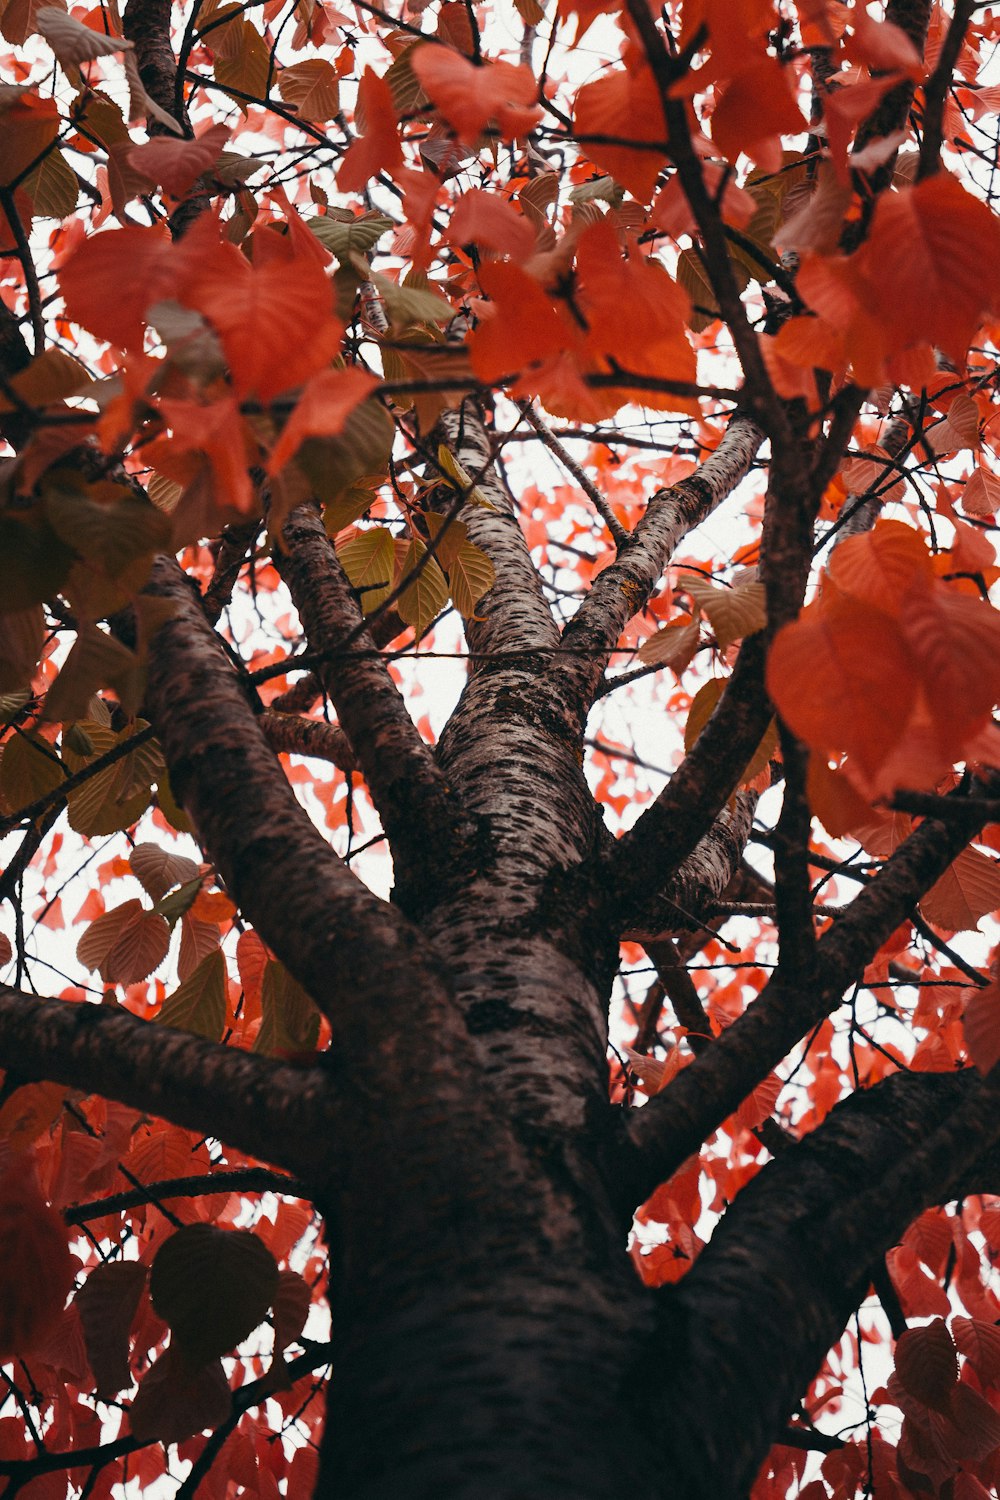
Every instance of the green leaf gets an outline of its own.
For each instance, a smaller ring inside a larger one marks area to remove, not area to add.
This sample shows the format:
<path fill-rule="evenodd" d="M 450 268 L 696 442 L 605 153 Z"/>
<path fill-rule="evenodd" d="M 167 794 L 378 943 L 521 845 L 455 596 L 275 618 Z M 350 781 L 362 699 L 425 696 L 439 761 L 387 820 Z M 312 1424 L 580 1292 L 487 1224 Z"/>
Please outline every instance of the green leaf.
<path fill-rule="evenodd" d="M 226 1013 L 226 969 L 224 956 L 221 949 L 217 949 L 206 957 L 176 991 L 165 999 L 156 1018 L 158 1023 L 202 1036 L 212 1041 L 220 1041 L 225 1027 Z M 153 909 L 166 917 L 163 901 Z"/>
<path fill-rule="evenodd" d="M 138 498 L 120 486 L 106 483 L 92 486 L 85 490 L 71 485 L 64 475 L 61 483 L 48 488 L 45 500 L 45 514 L 57 536 L 85 560 L 98 565 L 112 578 L 118 578 L 134 560 L 169 547 L 171 528 L 169 519 L 153 505 Z"/>
<path fill-rule="evenodd" d="M 214 27 L 206 36 L 205 41 L 215 55 L 215 80 L 222 88 L 240 91 L 232 97 L 244 115 L 248 113 L 249 103 L 238 94 L 250 95 L 254 99 L 263 99 L 267 97 L 270 68 L 269 50 L 260 33 L 250 22 L 239 19 L 235 16 L 220 27 Z M 211 18 L 215 20 L 220 12 L 215 12 Z M 232 7 L 235 12 L 240 7 Z"/>
<path fill-rule="evenodd" d="M 0 614 L 22 610 L 43 602 L 59 591 L 74 560 L 72 551 L 56 534 L 39 507 L 15 516 L 8 513 L 0 516 Z"/>
<path fill-rule="evenodd" d="M 314 494 L 327 506 L 334 506 L 359 480 L 385 474 L 395 434 L 393 422 L 379 402 L 370 399 L 353 409 L 339 437 L 307 440 L 296 454 L 295 464 L 308 480 Z M 327 530 L 338 530 L 349 522 L 341 520 L 339 526 Z"/>
<path fill-rule="evenodd" d="M 326 216 L 311 218 L 306 225 L 323 246 L 341 261 L 348 261 L 353 254 L 363 254 L 372 249 L 380 238 L 394 226 L 392 220 L 379 213 L 371 212 L 355 217 L 346 210 L 331 209 Z"/>
<path fill-rule="evenodd" d="M 767 623 L 764 585 L 756 581 L 749 581 L 730 588 L 717 585 L 699 574 L 684 571 L 677 574 L 676 585 L 688 593 L 697 608 L 706 615 L 715 633 L 718 646 L 723 649 L 734 642 L 763 629 Z"/>
<path fill-rule="evenodd" d="M 395 571 L 395 552 L 392 535 L 386 528 L 377 527 L 357 534 L 337 548 L 337 556 L 353 587 L 360 594 L 363 612 L 367 614 L 378 608 L 392 590 Z"/>
<path fill-rule="evenodd" d="M 685 751 L 691 750 L 718 704 L 726 685 L 725 679 L 708 679 L 692 700 L 684 732 Z M 777 746 L 777 730 L 775 722 L 772 718 L 748 764 L 739 779 L 739 785 L 748 785 L 769 763 Z"/>
<path fill-rule="evenodd" d="M 43 716 L 50 722 L 79 720 L 85 716 L 94 693 L 101 687 L 113 688 L 125 712 L 132 715 L 138 707 L 142 697 L 143 675 L 138 657 L 110 635 L 93 626 L 82 625 L 75 642 L 61 670 L 47 692 Z"/>
<path fill-rule="evenodd" d="M 5 744 L 0 755 L 0 799 L 8 813 L 13 814 L 59 787 L 66 777 L 65 768 L 52 747 L 38 735 L 33 733 L 15 733 Z"/>
<path fill-rule="evenodd" d="M 79 194 L 79 185 L 75 175 L 60 151 L 50 151 L 22 184 L 31 199 L 34 214 L 39 217 L 62 219 L 73 213 L 77 205 Z"/>
<path fill-rule="evenodd" d="M 39 407 L 60 402 L 68 396 L 79 393 L 94 383 L 91 375 L 79 362 L 63 350 L 53 346 L 32 360 L 26 368 L 9 380 L 9 384 L 21 399 L 30 405 Z M 13 403 L 0 393 L 0 412 L 13 410 Z"/>
<path fill-rule="evenodd" d="M 232 1350 L 264 1320 L 278 1288 L 278 1265 L 271 1252 L 258 1237 L 248 1231 L 220 1229 L 205 1223 L 193 1223 L 180 1229 L 162 1244 L 151 1265 L 150 1290 L 154 1311 L 170 1325 L 174 1340 L 189 1360 L 202 1365 Z"/>
<path fill-rule="evenodd" d="M 304 989 L 278 960 L 268 960 L 264 972 L 261 991 L 262 1023 L 254 1044 L 254 1051 L 270 1055 L 307 1052 L 315 1050 L 319 1036 L 320 1018 L 316 1007 Z"/>
<path fill-rule="evenodd" d="M 428 101 L 416 76 L 412 66 L 413 49 L 420 43 L 415 43 L 401 51 L 384 74 L 384 81 L 390 89 L 393 105 L 398 115 L 411 115 L 428 106 Z"/>
<path fill-rule="evenodd" d="M 414 572 L 425 557 L 427 548 L 419 538 L 413 538 L 402 546 L 399 570 L 401 582 L 415 573 L 412 583 L 404 589 L 399 598 L 397 606 L 400 616 L 405 622 L 414 626 L 418 638 L 426 631 L 447 603 L 449 595 L 448 582 L 433 555 L 423 563 L 418 572 Z"/>
<path fill-rule="evenodd" d="M 165 918 L 172 927 L 180 920 L 195 902 L 202 886 L 202 876 L 197 874 L 178 888 L 171 891 L 156 901 L 153 909 Z"/>
<path fill-rule="evenodd" d="M 426 286 L 416 286 L 411 283 L 400 285 L 377 273 L 370 273 L 370 278 L 382 296 L 392 329 L 398 331 L 419 324 L 435 324 L 448 322 L 454 315 L 454 310 L 447 300 Z"/>
<path fill-rule="evenodd" d="M 488 555 L 468 539 L 467 529 L 462 522 L 454 520 L 442 531 L 447 518 L 435 512 L 427 512 L 426 521 L 432 539 L 440 537 L 434 554 L 447 574 L 449 590 L 453 602 L 465 618 L 473 617 L 482 596 L 495 584 L 495 569 Z"/>
<path fill-rule="evenodd" d="M 139 745 L 133 752 L 96 774 L 70 794 L 68 804 L 70 826 L 87 837 L 118 832 L 134 823 L 149 804 L 152 786 L 163 774 L 162 755 L 155 739 Z M 80 756 L 64 744 L 64 759 L 72 773 L 81 770 L 93 760 L 147 727 L 146 722 L 140 719 L 117 734 L 107 727 L 87 719 L 79 726 L 94 746 L 94 756 Z"/>

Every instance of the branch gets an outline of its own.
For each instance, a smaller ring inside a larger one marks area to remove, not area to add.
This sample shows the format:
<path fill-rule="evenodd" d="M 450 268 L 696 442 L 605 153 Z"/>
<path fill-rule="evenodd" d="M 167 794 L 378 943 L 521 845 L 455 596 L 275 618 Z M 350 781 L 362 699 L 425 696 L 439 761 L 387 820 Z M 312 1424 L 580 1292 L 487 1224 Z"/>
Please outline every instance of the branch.
<path fill-rule="evenodd" d="M 740 865 L 750 834 L 759 794 L 744 788 L 724 807 L 713 825 L 655 897 L 643 903 L 643 910 L 628 923 L 622 938 L 643 942 L 664 940 L 672 934 L 703 926 L 709 915 L 714 915 L 714 904 L 727 892 Z"/>
<path fill-rule="evenodd" d="M 397 860 L 396 878 L 408 884 L 418 869 L 425 884 L 430 863 L 448 858 L 469 831 L 428 746 L 413 723 L 404 700 L 364 623 L 357 597 L 339 563 L 317 509 L 302 505 L 287 518 L 283 530 L 284 550 L 275 550 L 275 561 L 291 593 L 311 649 L 333 657 L 316 671 L 336 709 L 338 718 L 370 791 Z"/>
<path fill-rule="evenodd" d="M 603 570 L 563 634 L 563 646 L 568 650 L 556 667 L 560 696 L 583 720 L 592 704 L 612 651 L 629 621 L 644 608 L 680 540 L 725 500 L 749 472 L 765 436 L 760 428 L 745 412 L 735 412 L 720 443 L 691 476 L 652 496 L 643 516 L 613 564 Z"/>
<path fill-rule="evenodd" d="M 309 1190 L 303 1181 L 266 1168 L 250 1167 L 216 1171 L 183 1177 L 156 1181 L 102 1198 L 73 1205 L 63 1210 L 63 1218 L 68 1225 L 80 1225 L 109 1214 L 115 1214 L 150 1203 L 180 1197 L 193 1198 L 228 1191 L 241 1193 L 271 1193 L 308 1200 Z"/>
<path fill-rule="evenodd" d="M 102 1466 L 158 1442 L 158 1438 L 140 1439 L 130 1434 L 109 1442 L 87 1448 L 75 1448 L 64 1452 L 42 1451 L 31 1458 L 0 1461 L 0 1474 L 10 1476 L 16 1490 L 37 1476 L 62 1470 L 75 1470 L 90 1466 Z M 275 1394 L 275 1377 L 269 1372 L 236 1388 L 232 1393 L 234 1410 L 240 1414 Z M 285 1364 L 285 1376 L 290 1386 L 304 1376 L 331 1362 L 330 1346 L 318 1343 Z"/>
<path fill-rule="evenodd" d="M 770 722 L 772 710 L 764 688 L 765 632 L 746 639 L 723 695 L 698 740 L 654 802 L 646 810 L 632 829 L 581 871 L 581 878 L 595 883 L 603 893 L 608 912 L 621 930 L 650 890 L 663 889 L 674 872 L 684 863 L 718 818 L 758 746 Z"/>
<path fill-rule="evenodd" d="M 920 146 L 917 180 L 921 181 L 940 170 L 940 154 L 943 141 L 943 119 L 946 100 L 952 85 L 953 74 L 972 15 L 977 8 L 976 0 L 956 0 L 954 11 L 933 72 L 924 85 L 923 136 Z"/>
<path fill-rule="evenodd" d="M 25 1081 L 48 1080 L 158 1115 L 185 1128 L 212 1135 L 244 1152 L 306 1176 L 321 1168 L 329 1170 L 329 1130 L 335 1107 L 331 1081 L 323 1066 L 296 1067 L 208 1041 L 182 1031 L 141 1020 L 116 1006 L 43 999 L 0 985 L 0 1058 Z"/>
<path fill-rule="evenodd" d="M 278 753 L 293 753 L 308 758 L 320 759 L 331 763 L 346 774 L 356 771 L 358 766 L 348 737 L 340 726 L 302 717 L 296 714 L 266 711 L 260 718 L 261 728 L 271 748 Z"/>
<path fill-rule="evenodd" d="M 458 410 L 443 412 L 440 425 L 447 444 L 487 504 L 468 496 L 457 516 L 467 528 L 470 540 L 488 554 L 495 568 L 495 583 L 479 602 L 476 616 L 464 622 L 470 652 L 487 654 L 504 649 L 553 649 L 559 644 L 559 632 L 543 593 L 540 579 L 508 495 L 496 475 L 490 438 L 474 401 L 466 400 Z"/>
<path fill-rule="evenodd" d="M 537 414 L 531 400 L 520 400 L 516 403 L 524 418 L 540 438 L 546 448 L 553 454 L 584 492 L 602 520 L 617 549 L 621 548 L 628 540 L 629 532 L 618 520 L 606 499 L 568 452 L 559 439 Z"/>
<path fill-rule="evenodd" d="M 237 677 L 201 610 L 199 597 L 175 562 L 158 558 L 146 591 L 172 601 L 176 612 L 154 636 L 150 648 L 147 706 L 168 764 L 175 793 L 192 818 L 205 851 L 219 869 L 236 903 L 331 1021 L 340 1046 L 355 1040 L 367 1059 L 373 1042 L 367 1013 L 373 1006 L 384 1019 L 399 1006 L 400 1018 L 417 1003 L 429 1026 L 443 995 L 440 973 L 418 933 L 398 912 L 372 894 L 329 848 L 295 797 Z"/>
<path fill-rule="evenodd" d="M 815 972 L 808 984 L 799 985 L 777 971 L 748 1010 L 727 1029 L 710 1048 L 645 1107 L 629 1115 L 625 1128 L 634 1158 L 622 1167 L 636 1203 L 679 1167 L 810 1030 L 837 1007 L 844 992 L 922 896 L 964 848 L 979 826 L 978 814 L 970 811 L 965 822 L 957 818 L 947 824 L 927 819 L 906 839 L 817 945 Z"/>
<path fill-rule="evenodd" d="M 968 1071 L 957 1075 L 899 1074 L 843 1102 L 816 1131 L 765 1167 L 738 1197 L 692 1270 L 665 1303 L 665 1325 L 685 1330 L 685 1360 L 660 1382 L 659 1413 L 668 1450 L 687 1456 L 687 1468 L 676 1490 L 678 1498 L 704 1495 L 706 1474 L 713 1474 L 712 1493 L 724 1500 L 745 1495 L 770 1444 L 783 1439 L 784 1423 L 870 1285 L 870 1270 L 925 1208 L 971 1191 L 995 1191 L 1000 1183 L 998 1084 Z M 698 1411 L 697 1450 L 692 1440 L 691 1411 Z"/>

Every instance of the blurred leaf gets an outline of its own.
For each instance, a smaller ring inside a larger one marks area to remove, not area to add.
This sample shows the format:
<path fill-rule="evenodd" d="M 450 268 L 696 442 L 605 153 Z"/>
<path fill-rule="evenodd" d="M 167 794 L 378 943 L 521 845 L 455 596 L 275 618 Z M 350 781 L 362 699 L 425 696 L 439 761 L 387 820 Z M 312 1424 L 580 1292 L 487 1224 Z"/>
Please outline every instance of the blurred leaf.
<path fill-rule="evenodd" d="M 150 1291 L 154 1309 L 170 1326 L 176 1345 L 192 1363 L 203 1364 L 231 1351 L 263 1321 L 278 1290 L 278 1265 L 264 1241 L 248 1231 L 220 1229 L 208 1224 L 198 1223 L 183 1227 L 164 1242 L 151 1264 Z"/>

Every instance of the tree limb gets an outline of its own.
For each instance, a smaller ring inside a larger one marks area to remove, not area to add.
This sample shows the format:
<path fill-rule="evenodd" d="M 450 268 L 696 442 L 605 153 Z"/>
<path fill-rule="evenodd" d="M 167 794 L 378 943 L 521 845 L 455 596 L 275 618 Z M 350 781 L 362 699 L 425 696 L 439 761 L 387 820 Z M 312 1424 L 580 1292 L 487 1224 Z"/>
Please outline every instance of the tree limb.
<path fill-rule="evenodd" d="M 339 563 L 316 508 L 302 505 L 287 518 L 283 530 L 284 550 L 275 550 L 275 563 L 288 586 L 312 650 L 331 653 L 331 660 L 316 671 L 333 703 L 360 770 L 364 776 L 398 862 L 397 880 L 451 850 L 462 835 L 463 819 L 428 746 L 413 723 L 404 700 L 363 621 L 357 598 Z"/>
<path fill-rule="evenodd" d="M 714 1496 L 745 1496 L 770 1443 L 782 1440 L 783 1424 L 870 1285 L 870 1269 L 925 1208 L 971 1191 L 993 1191 L 1000 1185 L 1000 1119 L 997 1084 L 968 1071 L 960 1074 L 898 1074 L 840 1104 L 817 1130 L 766 1166 L 739 1195 L 687 1277 L 665 1297 L 665 1328 L 685 1331 L 685 1360 L 660 1380 L 660 1417 L 671 1452 L 687 1454 L 691 1465 L 676 1489 L 679 1496 L 702 1495 L 699 1476 L 711 1471 Z M 688 1425 L 685 1440 L 670 1444 L 668 1435 L 693 1408 L 699 1413 L 696 1452 Z"/>
<path fill-rule="evenodd" d="M 173 788 L 193 821 L 208 856 L 215 863 L 240 908 L 332 1022 L 339 1047 L 354 1039 L 367 1058 L 375 1044 L 369 1027 L 397 1005 L 405 1012 L 418 999 L 426 1018 L 431 997 L 444 995 L 438 967 L 416 931 L 399 913 L 371 893 L 330 849 L 297 801 L 234 671 L 201 611 L 199 597 L 175 562 L 159 557 L 146 590 L 174 602 L 175 613 L 151 640 L 147 705 L 169 766 Z"/>
<path fill-rule="evenodd" d="M 563 634 L 564 655 L 559 657 L 553 671 L 560 696 L 583 720 L 589 711 L 612 651 L 629 621 L 642 610 L 663 574 L 665 567 L 682 538 L 728 497 L 749 472 L 765 433 L 745 412 L 735 411 L 719 444 L 691 476 L 653 495 L 641 520 L 622 547 L 614 563 L 601 572 Z"/>
<path fill-rule="evenodd" d="M 628 1115 L 626 1133 L 634 1156 L 624 1170 L 637 1203 L 690 1156 L 809 1030 L 836 1008 L 844 991 L 972 837 L 979 825 L 978 815 L 970 811 L 967 822 L 923 822 L 895 852 L 818 944 L 813 980 L 801 986 L 777 971 L 748 1010 L 647 1106 Z"/>
<path fill-rule="evenodd" d="M 177 1125 L 215 1136 L 242 1151 L 306 1177 L 321 1165 L 328 1172 L 328 1138 L 335 1103 L 331 1079 L 323 1064 L 297 1067 L 207 1041 L 184 1032 L 142 1020 L 115 1006 L 44 999 L 0 985 L 0 1056 L 25 1080 L 49 1080 L 162 1116 Z"/>

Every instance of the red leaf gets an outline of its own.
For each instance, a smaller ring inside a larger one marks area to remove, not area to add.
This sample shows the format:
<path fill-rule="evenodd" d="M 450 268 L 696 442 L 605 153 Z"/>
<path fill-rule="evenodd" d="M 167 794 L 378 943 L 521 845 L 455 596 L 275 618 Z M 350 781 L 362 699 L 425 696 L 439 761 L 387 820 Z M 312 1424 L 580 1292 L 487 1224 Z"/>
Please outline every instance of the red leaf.
<path fill-rule="evenodd" d="M 59 282 L 68 317 L 101 339 L 122 348 L 133 347 L 141 351 L 146 310 L 157 301 L 174 295 L 175 274 L 170 242 L 165 231 L 150 228 L 130 227 L 106 232 L 85 240 L 60 267 Z"/>
<path fill-rule="evenodd" d="M 107 1401 L 132 1384 L 129 1362 L 129 1334 L 148 1275 L 147 1268 L 134 1261 L 100 1264 L 92 1270 L 75 1298 L 83 1330 L 88 1360 L 96 1382 L 98 1398 Z"/>
<path fill-rule="evenodd" d="M 808 128 L 789 87 L 786 71 L 774 57 L 766 56 L 756 65 L 741 72 L 726 85 L 712 117 L 712 136 L 720 151 L 734 164 L 741 154 L 750 155 L 764 171 L 777 171 L 781 164 L 781 134 L 802 132 Z"/>
<path fill-rule="evenodd" d="M 358 89 L 357 119 L 364 132 L 351 142 L 337 172 L 337 186 L 344 193 L 361 191 L 373 177 L 383 170 L 390 173 L 404 161 L 398 131 L 398 122 L 389 86 L 370 69 L 366 67 Z"/>
<path fill-rule="evenodd" d="M 611 70 L 579 90 L 574 106 L 574 132 L 584 138 L 581 143 L 588 157 L 642 202 L 649 202 L 666 159 L 666 151 L 612 143 L 616 139 L 653 145 L 666 143 L 667 133 L 659 91 L 649 66 L 643 61 L 627 71 Z M 608 138 L 588 140 L 590 136 Z"/>
<path fill-rule="evenodd" d="M 165 957 L 169 946 L 170 930 L 166 920 L 143 907 L 141 901 L 133 899 L 107 912 L 90 925 L 77 944 L 77 959 L 90 970 L 98 970 L 105 982 L 126 986 L 147 978 Z"/>
<path fill-rule="evenodd" d="M 558 355 L 572 340 L 572 332 L 562 314 L 534 277 L 509 262 L 483 263 L 479 271 L 480 283 L 496 308 L 495 314 L 485 316 L 469 338 L 470 361 L 477 376 L 484 381 L 492 381 L 517 372 L 532 364 Z"/>
<path fill-rule="evenodd" d="M 797 621 L 780 629 L 772 646 L 767 667 L 767 690 L 792 731 L 818 751 L 847 750 L 870 775 L 875 773 L 904 732 L 916 698 L 918 684 L 905 646 L 889 615 L 862 602 L 828 589 L 819 601 L 805 608 Z"/>
<path fill-rule="evenodd" d="M 209 127 L 193 140 L 164 136 L 155 137 L 146 144 L 130 147 L 127 158 L 130 166 L 153 184 L 159 185 L 175 197 L 182 198 L 200 177 L 215 166 L 231 132 L 228 125 L 221 123 Z"/>
<path fill-rule="evenodd" d="M 896 1372 L 904 1388 L 923 1405 L 943 1411 L 948 1410 L 958 1378 L 958 1363 L 954 1342 L 943 1319 L 937 1318 L 925 1326 L 907 1330 L 897 1341 L 895 1359 Z"/>
<path fill-rule="evenodd" d="M 216 220 L 204 215 L 182 241 L 182 260 L 177 299 L 201 312 L 219 334 L 239 397 L 254 395 L 265 401 L 300 384 L 327 365 L 338 350 L 343 326 L 333 317 L 331 285 L 313 254 L 264 255 L 264 264 L 253 264 L 233 245 L 220 239 Z M 268 230 L 253 235 L 253 245 L 268 246 Z"/>
<path fill-rule="evenodd" d="M 458 199 L 451 217 L 448 230 L 449 243 L 462 245 L 475 243 L 521 262 L 533 252 L 535 244 L 535 231 L 528 219 L 520 213 L 506 200 L 480 189 L 471 189 Z"/>
<path fill-rule="evenodd" d="M 501 61 L 485 62 L 477 66 L 450 48 L 426 44 L 418 47 L 411 56 L 413 69 L 425 93 L 462 140 L 473 144 L 489 122 L 494 123 L 503 139 L 511 139 L 529 132 L 543 114 L 537 102 L 538 83 L 529 69 Z"/>
<path fill-rule="evenodd" d="M 973 988 L 965 991 L 966 1000 L 963 1022 L 965 1041 L 970 1058 L 981 1074 L 988 1074 L 1000 1059 L 1000 978 L 994 965 L 992 982 L 984 988 Z"/>
<path fill-rule="evenodd" d="M 62 1310 L 73 1282 L 74 1264 L 68 1246 L 66 1228 L 59 1214 L 52 1210 L 39 1193 L 30 1165 L 26 1170 L 24 1158 L 15 1158 L 0 1179 L 0 1264 L 4 1269 L 0 1281 L 0 1360 L 26 1355 L 51 1327 Z"/>

